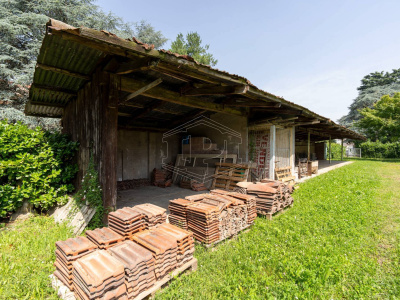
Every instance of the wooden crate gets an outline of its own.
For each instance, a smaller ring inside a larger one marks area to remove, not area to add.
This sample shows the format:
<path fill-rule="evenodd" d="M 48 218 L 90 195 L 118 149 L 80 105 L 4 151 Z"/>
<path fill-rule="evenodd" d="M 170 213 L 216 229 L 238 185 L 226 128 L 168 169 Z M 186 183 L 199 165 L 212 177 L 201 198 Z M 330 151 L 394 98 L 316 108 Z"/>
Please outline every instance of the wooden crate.
<path fill-rule="evenodd" d="M 229 190 L 233 191 L 237 186 L 235 185 L 239 182 L 247 181 L 248 176 L 249 174 L 250 166 L 246 164 L 222 163 L 216 163 L 216 168 L 212 185 L 211 189 L 219 188 L 220 189 Z"/>

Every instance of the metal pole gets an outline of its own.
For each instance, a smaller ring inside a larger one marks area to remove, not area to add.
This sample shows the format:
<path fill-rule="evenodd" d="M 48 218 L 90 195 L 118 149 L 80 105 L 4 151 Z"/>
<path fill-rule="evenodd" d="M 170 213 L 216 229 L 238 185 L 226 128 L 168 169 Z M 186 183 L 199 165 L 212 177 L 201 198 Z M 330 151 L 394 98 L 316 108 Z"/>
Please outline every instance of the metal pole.
<path fill-rule="evenodd" d="M 341 161 L 343 161 L 343 137 L 341 140 Z"/>
<path fill-rule="evenodd" d="M 329 164 L 331 164 L 331 136 L 329 136 Z"/>

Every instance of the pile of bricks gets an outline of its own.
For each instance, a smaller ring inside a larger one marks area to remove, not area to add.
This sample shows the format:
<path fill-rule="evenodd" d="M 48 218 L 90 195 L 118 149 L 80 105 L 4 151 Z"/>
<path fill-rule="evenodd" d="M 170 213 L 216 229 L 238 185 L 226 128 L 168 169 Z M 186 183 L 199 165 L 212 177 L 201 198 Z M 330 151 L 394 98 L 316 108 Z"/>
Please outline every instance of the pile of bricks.
<path fill-rule="evenodd" d="M 188 230 L 191 231 L 196 239 L 207 244 L 214 243 L 220 239 L 219 228 L 219 209 L 215 206 L 198 202 L 187 207 L 187 216 Z"/>
<path fill-rule="evenodd" d="M 153 286 L 156 281 L 154 270 L 154 259 L 151 252 L 143 247 L 131 241 L 125 241 L 108 250 L 109 254 L 115 258 L 121 263 L 122 263 L 125 269 L 125 284 L 127 288 L 127 293 L 129 300 L 137 296 L 137 295 Z"/>
<path fill-rule="evenodd" d="M 169 219 L 169 223 L 186 230 L 188 229 L 187 222 L 187 214 L 186 212 L 188 204 L 189 206 L 192 202 L 192 201 L 185 199 L 174 199 L 176 200 L 171 200 L 168 208 L 169 208 L 170 213 L 168 219 Z"/>
<path fill-rule="evenodd" d="M 166 222 L 167 216 L 166 209 L 160 207 L 149 203 L 145 203 L 147 204 L 136 205 L 133 209 L 137 210 L 139 212 L 143 215 L 144 215 L 144 221 L 146 228 L 146 229 L 150 229 L 157 225 L 157 224 L 161 224 Z"/>
<path fill-rule="evenodd" d="M 109 214 L 110 227 L 86 231 L 86 237 L 78 237 L 64 241 L 56 242 L 56 270 L 54 274 L 66 287 L 73 291 L 77 299 L 131 299 L 154 286 L 156 282 L 163 279 L 166 275 L 185 264 L 193 260 L 194 246 L 193 234 L 166 222 L 166 210 L 153 205 L 145 204 L 138 207 L 125 208 Z"/>
<path fill-rule="evenodd" d="M 152 184 L 156 186 L 165 188 L 166 187 L 170 187 L 172 184 L 172 180 L 169 175 L 167 171 L 162 169 L 158 169 L 154 168 L 152 174 Z"/>
<path fill-rule="evenodd" d="M 252 195 L 256 197 L 256 205 L 257 213 L 262 214 L 273 214 L 292 204 L 294 199 L 290 196 L 293 191 L 293 187 L 292 186 L 279 181 L 269 180 L 264 180 L 261 182 L 247 185 L 246 189 L 247 195 Z"/>
<path fill-rule="evenodd" d="M 119 261 L 114 258 L 106 251 L 102 251 L 98 250 L 85 256 L 74 262 L 73 280 L 75 295 L 80 299 L 128 299 L 126 295 L 126 291 L 124 266 Z"/>
<path fill-rule="evenodd" d="M 76 238 L 71 238 L 65 241 L 60 241 L 56 242 L 56 252 L 55 250 L 56 258 L 55 264 L 56 270 L 53 274 L 71 290 L 73 290 L 72 274 L 73 272 L 73 262 L 86 255 L 91 253 L 97 249 L 97 246 L 91 242 L 88 238 L 80 236 Z"/>
<path fill-rule="evenodd" d="M 100 228 L 98 228 L 94 230 L 90 230 L 86 231 L 86 235 L 90 241 L 91 241 L 100 249 L 104 249 L 106 250 L 118 243 L 122 242 L 125 238 L 116 232 L 107 227 Z"/>
<path fill-rule="evenodd" d="M 146 225 L 144 219 L 145 215 L 131 207 L 123 207 L 125 208 L 119 209 L 114 212 L 109 213 L 108 218 L 109 224 L 109 228 L 121 235 L 125 238 L 129 238 L 135 233 L 146 229 Z"/>
<path fill-rule="evenodd" d="M 154 228 L 153 230 L 144 231 L 137 234 L 132 237 L 135 242 L 147 249 L 151 252 L 155 260 L 154 262 L 155 270 L 155 275 L 158 280 L 163 278 L 167 274 L 177 267 L 177 244 L 176 240 L 172 237 L 168 235 L 164 234 Z"/>
<path fill-rule="evenodd" d="M 178 248 L 177 249 L 177 262 L 178 266 L 180 266 L 191 260 L 193 258 L 194 248 L 194 243 L 193 234 L 185 230 L 183 230 L 177 227 L 167 223 L 165 223 L 158 226 L 156 230 L 165 234 L 173 236 L 176 239 Z"/>
<path fill-rule="evenodd" d="M 195 238 L 199 241 L 208 244 L 216 242 L 225 239 L 234 235 L 251 225 L 257 216 L 256 207 L 256 199 L 254 196 L 221 190 L 213 190 L 209 193 L 199 194 L 185 197 L 185 199 L 179 199 L 171 200 L 169 207 L 170 213 L 169 217 L 170 223 L 193 232 Z"/>
<path fill-rule="evenodd" d="M 235 192 L 229 192 L 224 190 L 216 189 L 211 191 L 212 194 L 229 196 L 230 198 L 228 199 L 235 198 L 242 201 L 246 204 L 247 208 L 247 223 L 249 224 L 253 224 L 257 216 L 256 205 L 256 197 L 252 195 L 248 195 Z"/>

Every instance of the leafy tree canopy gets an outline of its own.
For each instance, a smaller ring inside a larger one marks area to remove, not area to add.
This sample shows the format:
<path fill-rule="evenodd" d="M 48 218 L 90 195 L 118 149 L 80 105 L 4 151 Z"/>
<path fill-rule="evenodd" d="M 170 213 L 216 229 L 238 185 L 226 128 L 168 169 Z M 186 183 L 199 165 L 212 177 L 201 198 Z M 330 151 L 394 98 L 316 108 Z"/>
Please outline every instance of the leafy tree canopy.
<path fill-rule="evenodd" d="M 353 122 L 359 121 L 362 117 L 359 111 L 365 108 L 369 107 L 369 108 L 373 107 L 373 104 L 380 100 L 382 96 L 387 95 L 393 96 L 395 93 L 400 91 L 400 83 L 393 83 L 388 85 L 380 86 L 374 86 L 360 91 L 358 96 L 354 99 L 352 103 L 349 107 L 349 113 L 341 118 L 339 119 L 339 123 L 344 126 L 357 130 L 358 129 L 353 126 Z"/>
<path fill-rule="evenodd" d="M 400 83 L 400 69 L 393 69 L 392 72 L 374 72 L 367 75 L 361 80 L 361 86 L 357 88 L 358 90 L 362 91 L 372 87 L 390 85 L 388 84 L 396 83 Z"/>
<path fill-rule="evenodd" d="M 208 52 L 209 48 L 209 44 L 202 46 L 202 40 L 200 36 L 197 32 L 188 32 L 185 39 L 182 33 L 179 33 L 175 41 L 172 42 L 170 51 L 183 55 L 188 55 L 195 59 L 197 62 L 208 65 L 213 66 L 217 64 L 218 60 L 214 58 L 212 54 Z"/>
<path fill-rule="evenodd" d="M 27 90 L 32 79 L 37 57 L 45 32 L 45 25 L 50 17 L 75 26 L 83 26 L 96 29 L 106 30 L 114 33 L 123 38 L 135 36 L 140 40 L 150 44 L 154 44 L 156 48 L 161 47 L 167 40 L 160 31 L 156 31 L 148 22 L 142 21 L 132 24 L 124 22 L 121 18 L 111 13 L 106 13 L 94 4 L 96 0 L 0 0 L 0 119 L 7 119 L 11 122 L 21 121 L 33 127 L 38 125 L 53 128 L 57 124 L 53 120 L 37 121 L 45 118 L 26 117 L 23 113 L 24 105 L 27 100 Z M 19 88 L 25 92 L 18 92 Z"/>
<path fill-rule="evenodd" d="M 373 141 L 390 142 L 394 142 L 400 140 L 400 93 L 396 93 L 393 97 L 386 95 L 373 105 L 373 108 L 365 108 L 359 112 L 363 117 L 355 125 L 369 138 Z"/>

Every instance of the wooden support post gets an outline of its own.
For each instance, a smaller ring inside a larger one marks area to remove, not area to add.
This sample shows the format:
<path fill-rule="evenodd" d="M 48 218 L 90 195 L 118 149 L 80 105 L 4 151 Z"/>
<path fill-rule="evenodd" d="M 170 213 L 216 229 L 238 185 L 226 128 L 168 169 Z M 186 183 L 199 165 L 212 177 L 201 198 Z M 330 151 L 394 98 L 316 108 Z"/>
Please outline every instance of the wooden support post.
<path fill-rule="evenodd" d="M 341 161 L 343 161 L 343 137 L 341 140 Z"/>
<path fill-rule="evenodd" d="M 307 160 L 310 161 L 310 137 L 311 133 L 309 131 L 308 133 L 308 137 L 307 152 Z"/>
<path fill-rule="evenodd" d="M 291 175 L 294 176 L 295 172 L 295 126 L 293 126 L 290 130 L 290 161 L 291 171 Z"/>
<path fill-rule="evenodd" d="M 269 178 L 274 180 L 275 178 L 275 157 L 276 139 L 276 126 L 274 125 L 273 124 L 270 128 L 270 152 L 269 171 Z"/>
<path fill-rule="evenodd" d="M 329 164 L 331 164 L 331 136 L 329 136 Z"/>

